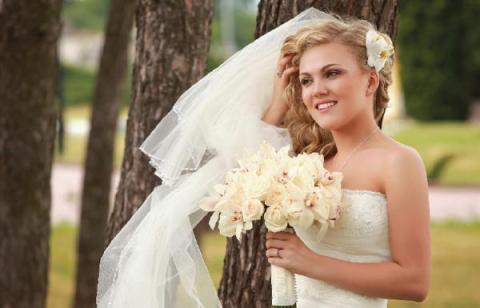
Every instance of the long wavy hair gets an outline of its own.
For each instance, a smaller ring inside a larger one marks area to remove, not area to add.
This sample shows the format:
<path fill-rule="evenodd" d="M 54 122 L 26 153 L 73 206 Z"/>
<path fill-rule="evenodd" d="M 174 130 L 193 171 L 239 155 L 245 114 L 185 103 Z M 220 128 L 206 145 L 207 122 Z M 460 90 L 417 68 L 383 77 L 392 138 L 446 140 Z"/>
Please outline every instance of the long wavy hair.
<path fill-rule="evenodd" d="M 281 50 L 281 55 L 293 54 L 291 65 L 299 65 L 300 59 L 306 50 L 316 45 L 334 42 L 340 43 L 349 47 L 356 57 L 361 68 L 365 70 L 372 69 L 367 63 L 367 56 L 365 40 L 367 31 L 375 28 L 369 21 L 351 18 L 347 19 L 334 14 L 335 19 L 331 19 L 303 27 L 294 34 L 289 36 L 284 40 Z M 300 83 L 298 72 L 292 75 L 283 95 L 289 106 L 284 122 L 292 138 L 292 144 L 293 150 L 296 154 L 318 152 L 324 155 L 325 159 L 335 155 L 337 149 L 330 131 L 319 126 L 312 118 L 302 100 Z M 374 97 L 373 111 L 378 127 L 382 127 L 383 118 L 389 99 L 387 90 L 392 82 L 392 72 L 393 58 L 391 57 L 379 73 L 379 84 Z M 379 32 L 387 41 L 391 43 L 390 37 L 386 34 Z"/>

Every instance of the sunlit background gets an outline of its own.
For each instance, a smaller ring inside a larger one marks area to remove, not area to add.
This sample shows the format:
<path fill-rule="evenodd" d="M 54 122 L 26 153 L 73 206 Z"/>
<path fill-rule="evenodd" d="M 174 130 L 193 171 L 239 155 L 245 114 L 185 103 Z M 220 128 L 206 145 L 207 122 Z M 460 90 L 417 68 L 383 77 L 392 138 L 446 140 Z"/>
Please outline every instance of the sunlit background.
<path fill-rule="evenodd" d="M 396 42 L 396 59 L 393 84 L 390 90 L 391 103 L 386 115 L 385 131 L 394 138 L 417 149 L 425 161 L 430 183 L 433 264 L 432 287 L 426 302 L 421 304 L 392 301 L 390 307 L 480 307 L 480 294 L 476 289 L 480 284 L 480 128 L 480 28 L 477 23 L 480 10 L 480 1 L 453 1 L 443 0 L 407 1 L 401 1 L 399 30 Z M 64 7 L 64 27 L 59 46 L 61 69 L 61 85 L 58 89 L 57 103 L 64 106 L 65 137 L 57 146 L 52 178 L 53 195 L 50 280 L 48 308 L 61 308 L 70 306 L 74 287 L 75 243 L 78 228 L 80 195 L 85 149 L 89 128 L 89 118 L 96 68 L 100 55 L 108 7 L 107 0 L 85 0 L 81 1 L 67 1 Z M 230 1 L 216 0 L 208 62 L 209 72 L 233 53 L 253 40 L 257 7 L 255 0 Z M 214 232 L 207 235 L 203 249 L 214 281 L 218 285 L 222 271 L 225 241 Z M 116 136 L 114 190 L 118 179 L 118 169 L 122 160 L 127 110 L 130 97 L 131 76 L 124 83 L 121 115 Z M 132 33 L 130 59 L 133 59 L 134 33 Z"/>

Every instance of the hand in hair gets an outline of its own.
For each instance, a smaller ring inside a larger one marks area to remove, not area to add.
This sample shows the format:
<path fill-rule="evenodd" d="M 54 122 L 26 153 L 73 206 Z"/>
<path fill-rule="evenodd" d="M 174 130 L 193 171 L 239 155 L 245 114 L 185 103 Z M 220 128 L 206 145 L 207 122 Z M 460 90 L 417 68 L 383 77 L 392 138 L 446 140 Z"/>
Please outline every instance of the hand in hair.
<path fill-rule="evenodd" d="M 264 115 L 262 119 L 263 121 L 273 125 L 281 125 L 283 121 L 285 115 L 289 108 L 283 94 L 289 82 L 291 76 L 298 72 L 298 66 L 291 65 L 291 60 L 293 55 L 287 55 L 281 55 L 278 61 L 276 75 L 274 79 L 273 92 L 272 97 L 272 101 L 270 105 Z"/>

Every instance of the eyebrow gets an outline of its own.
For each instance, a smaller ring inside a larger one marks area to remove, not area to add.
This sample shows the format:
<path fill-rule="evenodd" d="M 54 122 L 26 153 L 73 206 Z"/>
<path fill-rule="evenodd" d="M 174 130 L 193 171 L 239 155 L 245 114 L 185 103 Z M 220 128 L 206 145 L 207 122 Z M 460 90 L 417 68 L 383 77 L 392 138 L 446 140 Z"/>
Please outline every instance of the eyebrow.
<path fill-rule="evenodd" d="M 332 63 L 332 64 L 325 65 L 324 67 L 319 70 L 322 71 L 323 71 L 332 66 L 337 65 L 339 64 Z M 309 72 L 303 72 L 298 75 L 310 74 L 309 73 Z"/>

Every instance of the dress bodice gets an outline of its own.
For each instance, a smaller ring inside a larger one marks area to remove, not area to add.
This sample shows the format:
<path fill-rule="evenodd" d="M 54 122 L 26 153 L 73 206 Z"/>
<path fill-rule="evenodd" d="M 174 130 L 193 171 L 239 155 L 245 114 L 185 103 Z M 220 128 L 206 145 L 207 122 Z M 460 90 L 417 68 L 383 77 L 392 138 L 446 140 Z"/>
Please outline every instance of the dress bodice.
<path fill-rule="evenodd" d="M 343 189 L 342 210 L 340 217 L 337 221 L 334 228 L 329 229 L 321 241 L 316 238 L 316 230 L 312 228 L 307 229 L 295 228 L 296 233 L 310 249 L 319 254 L 347 261 L 363 263 L 381 262 L 391 259 L 388 236 L 387 200 L 384 194 L 372 191 Z M 325 282 L 300 275 L 295 275 L 298 301 L 297 308 L 338 307 L 365 307 L 374 308 L 387 307 L 387 300 L 385 299 L 367 297 L 347 290 L 338 288 Z"/>

